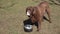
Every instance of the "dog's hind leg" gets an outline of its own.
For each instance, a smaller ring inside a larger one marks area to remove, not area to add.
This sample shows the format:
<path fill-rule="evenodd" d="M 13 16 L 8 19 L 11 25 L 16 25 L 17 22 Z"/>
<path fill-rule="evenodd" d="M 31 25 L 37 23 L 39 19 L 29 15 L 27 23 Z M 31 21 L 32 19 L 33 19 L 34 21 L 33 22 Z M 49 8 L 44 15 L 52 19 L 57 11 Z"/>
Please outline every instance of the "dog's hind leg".
<path fill-rule="evenodd" d="M 51 23 L 50 12 L 50 8 L 48 6 L 46 11 L 49 19 L 49 23 Z"/>

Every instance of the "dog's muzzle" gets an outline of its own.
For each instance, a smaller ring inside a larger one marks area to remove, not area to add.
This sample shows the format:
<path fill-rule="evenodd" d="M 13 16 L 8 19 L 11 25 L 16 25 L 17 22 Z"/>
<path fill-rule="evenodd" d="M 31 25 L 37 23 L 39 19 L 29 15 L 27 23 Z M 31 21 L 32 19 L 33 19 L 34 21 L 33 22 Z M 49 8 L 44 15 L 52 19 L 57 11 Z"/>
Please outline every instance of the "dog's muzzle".
<path fill-rule="evenodd" d="M 30 12 L 28 10 L 27 12 L 27 16 L 30 16 Z"/>

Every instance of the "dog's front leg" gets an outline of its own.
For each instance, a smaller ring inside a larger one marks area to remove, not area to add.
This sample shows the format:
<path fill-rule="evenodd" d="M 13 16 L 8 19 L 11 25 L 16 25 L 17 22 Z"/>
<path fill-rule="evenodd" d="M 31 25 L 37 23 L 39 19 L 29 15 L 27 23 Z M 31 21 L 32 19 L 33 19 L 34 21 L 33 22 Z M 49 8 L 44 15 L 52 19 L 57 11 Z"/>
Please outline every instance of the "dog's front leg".
<path fill-rule="evenodd" d="M 42 19 L 44 17 L 40 17 L 38 20 L 38 26 L 37 31 L 40 31 L 41 27 Z"/>

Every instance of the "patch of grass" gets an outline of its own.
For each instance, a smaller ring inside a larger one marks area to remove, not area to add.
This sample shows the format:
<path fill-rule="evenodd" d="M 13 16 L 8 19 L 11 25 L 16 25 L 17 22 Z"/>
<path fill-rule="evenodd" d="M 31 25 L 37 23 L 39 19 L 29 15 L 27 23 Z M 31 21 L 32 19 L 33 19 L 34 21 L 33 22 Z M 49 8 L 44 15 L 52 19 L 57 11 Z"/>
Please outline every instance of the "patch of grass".
<path fill-rule="evenodd" d="M 23 21 L 28 18 L 26 15 L 25 10 L 27 6 L 35 6 L 40 3 L 39 1 L 37 2 L 30 0 L 0 0 L 0 34 L 59 34 L 60 30 L 60 6 L 54 5 L 50 5 L 52 11 L 51 12 L 52 23 L 51 24 L 46 21 L 42 22 L 42 28 L 40 32 L 36 32 L 36 27 L 34 25 L 33 29 L 34 28 L 33 32 L 30 33 L 24 32 L 23 27 Z"/>

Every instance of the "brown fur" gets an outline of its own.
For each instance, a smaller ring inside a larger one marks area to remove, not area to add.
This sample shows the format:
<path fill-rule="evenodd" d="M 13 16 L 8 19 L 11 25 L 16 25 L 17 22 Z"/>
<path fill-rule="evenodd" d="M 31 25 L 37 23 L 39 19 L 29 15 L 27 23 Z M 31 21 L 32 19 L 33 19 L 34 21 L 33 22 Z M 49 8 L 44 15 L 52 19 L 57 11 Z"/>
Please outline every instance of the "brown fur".
<path fill-rule="evenodd" d="M 31 12 L 30 18 L 33 23 L 37 21 L 38 23 L 38 30 L 37 28 L 38 32 L 41 28 L 41 24 L 45 11 L 47 14 L 49 19 L 49 23 L 51 23 L 50 12 L 50 8 L 48 2 L 44 1 L 45 2 L 41 2 L 38 6 L 33 7 L 31 6 L 26 9 L 26 13 L 29 9 Z"/>

